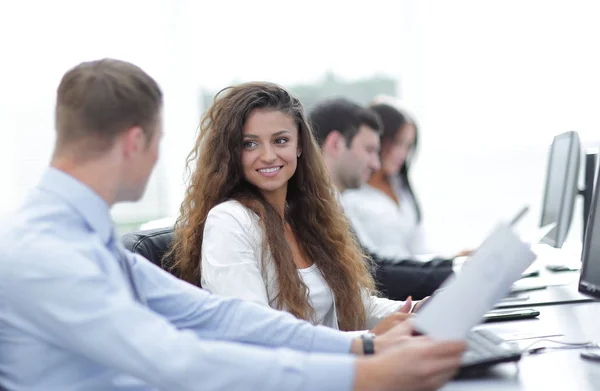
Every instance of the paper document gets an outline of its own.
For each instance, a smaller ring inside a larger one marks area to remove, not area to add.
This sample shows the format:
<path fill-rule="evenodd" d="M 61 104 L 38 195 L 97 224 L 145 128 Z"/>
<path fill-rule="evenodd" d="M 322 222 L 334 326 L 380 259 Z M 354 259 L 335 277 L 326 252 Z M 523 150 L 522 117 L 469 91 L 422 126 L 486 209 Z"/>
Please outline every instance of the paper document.
<path fill-rule="evenodd" d="M 472 328 L 481 322 L 483 315 L 508 293 L 512 285 L 535 259 L 536 255 L 530 250 L 529 245 L 524 243 L 513 233 L 508 224 L 503 223 L 496 226 L 492 232 L 483 243 L 464 265 L 457 276 L 449 279 L 442 284 L 440 292 L 430 299 L 416 315 L 413 322 L 415 330 L 432 338 L 441 340 L 464 339 Z"/>

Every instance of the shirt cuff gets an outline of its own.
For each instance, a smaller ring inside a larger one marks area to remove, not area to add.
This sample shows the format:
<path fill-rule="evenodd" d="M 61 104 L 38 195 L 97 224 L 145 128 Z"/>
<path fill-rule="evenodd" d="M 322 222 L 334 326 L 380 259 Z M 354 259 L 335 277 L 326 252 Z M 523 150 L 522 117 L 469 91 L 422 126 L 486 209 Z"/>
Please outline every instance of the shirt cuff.
<path fill-rule="evenodd" d="M 346 333 L 351 335 L 355 338 L 359 338 L 361 335 L 366 334 L 371 332 L 370 330 L 366 329 L 367 330 L 348 331 Z"/>
<path fill-rule="evenodd" d="M 324 326 L 315 326 L 314 335 L 310 351 L 313 352 L 334 353 L 341 354 L 350 354 L 352 342 L 357 336 L 355 334 L 343 332 Z"/>

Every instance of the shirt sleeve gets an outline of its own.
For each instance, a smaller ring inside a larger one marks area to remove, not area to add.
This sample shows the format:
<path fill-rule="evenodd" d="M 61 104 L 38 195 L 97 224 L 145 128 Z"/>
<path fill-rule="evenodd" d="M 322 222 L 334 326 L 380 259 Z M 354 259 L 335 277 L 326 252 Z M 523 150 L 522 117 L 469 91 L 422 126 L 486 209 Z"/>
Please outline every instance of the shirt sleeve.
<path fill-rule="evenodd" d="M 61 347 L 104 366 L 137 377 L 155 388 L 175 391 L 208 390 L 351 390 L 355 360 L 349 355 L 313 354 L 282 348 L 276 349 L 226 341 L 237 336 L 253 342 L 247 333 L 234 331 L 248 323 L 256 330 L 260 330 L 262 321 L 265 328 L 277 323 L 278 313 L 258 310 L 258 306 L 227 302 L 199 293 L 185 301 L 172 299 L 174 287 L 167 288 L 172 300 L 165 299 L 162 305 L 175 304 L 169 317 L 198 326 L 193 330 L 181 330 L 166 317 L 134 301 L 125 281 L 117 275 L 107 275 L 106 265 L 115 261 L 108 251 L 97 251 L 78 242 L 79 252 L 67 249 L 74 247 L 64 243 L 38 244 L 33 248 L 22 250 L 12 268 L 4 267 L 0 293 L 4 303 L 4 309 L 15 315 L 11 317 L 14 326 L 46 343 Z M 159 302 L 166 296 L 148 291 L 151 284 L 141 282 L 141 286 L 151 305 L 160 310 Z M 159 273 L 147 272 L 141 262 L 137 262 L 136 278 L 155 277 L 154 283 L 161 282 L 157 276 L 167 274 L 155 268 Z M 297 331 L 306 327 L 300 322 L 282 318 L 279 332 L 286 329 Z M 207 317 L 220 313 L 216 320 L 200 322 L 200 317 Z M 182 289 L 175 296 L 180 297 L 189 295 L 191 288 Z M 228 311 L 240 311 L 239 315 L 227 315 Z M 233 321 L 227 327 L 223 321 Z M 202 332 L 203 323 L 206 327 L 207 333 Z M 305 335 L 317 335 L 305 330 Z M 222 331 L 224 338 L 216 338 Z M 280 340 L 273 345 L 284 345 Z M 199 299 L 192 305 L 192 299 Z"/>
<path fill-rule="evenodd" d="M 299 320 L 287 312 L 274 310 L 269 307 L 234 298 L 227 298 L 212 294 L 176 278 L 140 256 L 129 253 L 134 263 L 132 268 L 139 288 L 152 310 L 162 315 L 178 328 L 192 330 L 201 337 L 206 338 L 240 342 L 271 347 L 285 347 L 308 352 L 341 353 L 349 353 L 353 336 L 324 326 L 314 326 L 308 322 Z"/>
<path fill-rule="evenodd" d="M 362 246 L 372 252 L 374 252 L 377 248 L 368 231 L 364 226 L 364 222 L 363 221 L 364 217 L 360 210 L 360 205 L 355 200 L 359 197 L 354 196 L 350 197 L 345 195 L 342 196 L 343 210 L 352 227 L 353 232 Z"/>
<path fill-rule="evenodd" d="M 397 311 L 404 303 L 403 301 L 397 301 L 371 295 L 367 292 L 363 290 L 363 302 L 365 303 L 366 315 L 367 313 L 366 325 L 368 329 L 372 329 L 387 316 Z"/>
<path fill-rule="evenodd" d="M 266 283 L 261 272 L 261 238 L 257 235 L 253 235 L 250 231 L 252 222 L 249 213 L 241 205 L 231 202 L 227 202 L 212 209 L 208 215 L 205 225 L 202 246 L 201 262 L 202 286 L 210 292 L 227 297 L 234 297 L 264 305 L 269 307 L 269 298 Z"/>

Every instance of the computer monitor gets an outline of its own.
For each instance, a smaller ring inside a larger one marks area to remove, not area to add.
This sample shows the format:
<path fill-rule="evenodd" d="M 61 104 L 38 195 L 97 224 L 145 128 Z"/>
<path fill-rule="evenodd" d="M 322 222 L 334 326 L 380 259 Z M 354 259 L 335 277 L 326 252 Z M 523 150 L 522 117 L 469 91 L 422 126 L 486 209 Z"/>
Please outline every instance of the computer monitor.
<path fill-rule="evenodd" d="M 595 149 L 586 151 L 585 158 L 584 188 L 579 190 L 579 194 L 583 196 L 584 200 L 582 213 L 583 212 L 582 220 L 583 224 L 582 239 L 582 243 L 585 239 L 585 235 L 589 218 L 593 195 L 595 187 L 598 165 L 597 166 L 598 158 L 598 148 L 593 148 Z"/>
<path fill-rule="evenodd" d="M 581 144 L 577 132 L 570 131 L 555 136 L 550 149 L 541 216 L 541 227 L 551 223 L 556 223 L 556 227 L 545 236 L 543 242 L 557 248 L 561 248 L 567 236 L 572 219 L 576 195 L 579 193 L 578 184 L 581 149 Z"/>
<path fill-rule="evenodd" d="M 583 247 L 582 256 L 581 258 L 582 262 L 579 286 L 579 292 L 594 298 L 600 299 L 600 192 L 596 186 L 592 200 Z"/>

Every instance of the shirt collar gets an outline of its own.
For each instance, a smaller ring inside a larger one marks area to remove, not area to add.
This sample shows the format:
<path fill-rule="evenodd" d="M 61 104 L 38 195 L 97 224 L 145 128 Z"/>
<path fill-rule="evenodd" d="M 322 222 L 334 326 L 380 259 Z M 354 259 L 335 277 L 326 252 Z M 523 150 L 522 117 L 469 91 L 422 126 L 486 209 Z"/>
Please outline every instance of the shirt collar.
<path fill-rule="evenodd" d="M 93 190 L 88 186 L 66 173 L 50 166 L 43 175 L 40 182 L 37 187 L 53 193 L 60 197 L 80 214 L 92 230 L 96 232 L 104 243 L 108 243 L 112 236 L 113 226 L 110 215 L 110 209 L 107 203 Z"/>

